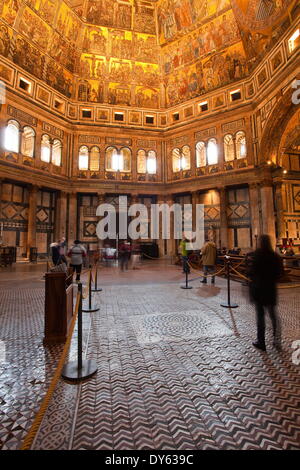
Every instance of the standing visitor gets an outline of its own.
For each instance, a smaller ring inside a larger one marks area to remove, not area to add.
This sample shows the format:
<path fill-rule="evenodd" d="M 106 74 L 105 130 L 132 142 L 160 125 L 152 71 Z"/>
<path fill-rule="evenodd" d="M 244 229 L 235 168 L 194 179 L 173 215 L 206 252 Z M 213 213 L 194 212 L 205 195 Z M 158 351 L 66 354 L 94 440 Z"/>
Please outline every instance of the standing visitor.
<path fill-rule="evenodd" d="M 81 245 L 79 240 L 75 240 L 73 245 L 70 249 L 67 256 L 71 258 L 70 267 L 73 268 L 73 274 L 76 270 L 76 282 L 80 282 L 80 274 L 82 269 L 83 259 L 87 254 L 85 247 Z"/>
<path fill-rule="evenodd" d="M 215 273 L 216 259 L 217 251 L 216 246 L 214 242 L 208 240 L 204 245 L 201 250 L 203 267 L 204 276 L 202 281 L 200 281 L 201 283 L 206 284 L 207 284 L 207 275 L 210 273 Z M 211 283 L 214 284 L 215 282 L 215 276 L 212 276 Z"/>
<path fill-rule="evenodd" d="M 266 351 L 265 340 L 265 309 L 267 309 L 272 323 L 273 331 L 273 345 L 279 349 L 281 346 L 281 339 L 280 322 L 276 314 L 277 292 L 276 284 L 283 273 L 283 266 L 281 258 L 272 249 L 270 237 L 267 235 L 261 235 L 259 242 L 259 247 L 253 254 L 251 265 L 249 270 L 250 284 L 250 297 L 256 308 L 257 334 L 257 340 L 251 344 L 257 348 Z"/>
<path fill-rule="evenodd" d="M 50 255 L 54 266 L 58 265 L 60 261 L 60 247 L 58 242 L 54 242 L 50 244 Z"/>

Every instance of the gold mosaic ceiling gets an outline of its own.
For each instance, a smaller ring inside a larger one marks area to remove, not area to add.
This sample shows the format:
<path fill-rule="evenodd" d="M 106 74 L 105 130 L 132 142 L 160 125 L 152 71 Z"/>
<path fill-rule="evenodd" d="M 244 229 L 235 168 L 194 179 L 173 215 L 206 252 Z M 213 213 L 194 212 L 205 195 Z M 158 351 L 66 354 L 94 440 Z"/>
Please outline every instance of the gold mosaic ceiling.
<path fill-rule="evenodd" d="M 0 5 L 1 18 L 0 29 L 0 54 L 48 84 L 64 95 L 85 102 L 104 103 L 156 109 L 175 105 L 248 76 L 267 52 L 278 40 L 297 14 L 297 0 L 165 0 L 150 1 L 130 0 L 67 0 L 60 2 L 56 0 L 1 0 Z"/>

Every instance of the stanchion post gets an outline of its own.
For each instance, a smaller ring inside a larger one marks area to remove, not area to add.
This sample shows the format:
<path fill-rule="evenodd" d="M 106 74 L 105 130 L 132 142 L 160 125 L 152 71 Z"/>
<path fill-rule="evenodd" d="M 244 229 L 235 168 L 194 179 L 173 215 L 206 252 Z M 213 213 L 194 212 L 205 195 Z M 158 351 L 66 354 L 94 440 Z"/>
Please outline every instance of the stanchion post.
<path fill-rule="evenodd" d="M 95 274 L 94 289 L 91 290 L 94 292 L 98 292 L 102 291 L 102 288 L 97 289 L 99 288 L 97 287 L 98 273 L 98 261 L 96 261 L 95 266 Z"/>
<path fill-rule="evenodd" d="M 91 287 L 92 281 L 91 270 L 91 266 L 90 264 L 89 279 L 89 308 L 87 309 L 83 309 L 82 312 L 94 312 L 99 311 L 99 308 L 92 309 L 92 291 Z"/>
<path fill-rule="evenodd" d="M 226 255 L 225 256 L 226 269 L 227 279 L 227 303 L 224 302 L 220 304 L 222 307 L 229 308 L 237 308 L 238 306 L 238 305 L 234 303 L 232 305 L 230 295 L 231 294 L 230 289 L 230 257 Z"/>
<path fill-rule="evenodd" d="M 82 360 L 82 285 L 80 282 L 78 285 L 78 291 L 80 295 L 79 301 L 78 316 L 78 320 L 77 355 L 77 361 L 73 361 L 68 363 L 63 367 L 62 372 L 62 377 L 67 380 L 75 382 L 79 382 L 85 379 L 89 378 L 97 372 L 97 366 L 95 362 L 91 360 Z"/>
<path fill-rule="evenodd" d="M 189 270 L 188 263 L 187 259 L 184 259 L 184 269 L 186 277 L 185 282 L 186 280 L 186 282 L 185 286 L 181 286 L 182 289 L 192 289 L 193 287 L 188 285 L 188 274 Z"/>

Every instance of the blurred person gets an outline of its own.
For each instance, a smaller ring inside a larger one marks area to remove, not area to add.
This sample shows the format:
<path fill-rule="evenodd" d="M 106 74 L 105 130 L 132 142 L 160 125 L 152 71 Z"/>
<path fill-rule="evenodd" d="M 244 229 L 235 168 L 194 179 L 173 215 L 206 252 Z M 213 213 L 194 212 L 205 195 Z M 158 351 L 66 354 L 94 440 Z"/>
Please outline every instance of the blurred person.
<path fill-rule="evenodd" d="M 50 255 L 54 266 L 56 266 L 58 263 L 59 265 L 60 257 L 60 249 L 59 242 L 56 241 L 50 244 Z"/>
<path fill-rule="evenodd" d="M 73 245 L 71 247 L 68 252 L 68 257 L 71 257 L 70 266 L 73 270 L 73 274 L 76 270 L 76 282 L 80 282 L 80 276 L 82 268 L 83 262 L 83 258 L 87 257 L 87 252 L 85 248 L 80 242 L 79 240 L 75 240 Z"/>
<path fill-rule="evenodd" d="M 202 281 L 200 281 L 201 283 L 206 284 L 207 284 L 207 275 L 210 273 L 215 273 L 216 267 L 216 259 L 217 253 L 216 244 L 212 241 L 206 239 L 206 243 L 203 246 L 201 250 L 203 267 L 204 276 Z M 211 283 L 214 284 L 215 282 L 215 276 L 212 276 Z"/>
<path fill-rule="evenodd" d="M 121 271 L 123 272 L 125 269 L 128 270 L 128 265 L 130 257 L 131 249 L 130 242 L 129 244 L 128 240 L 124 240 L 119 246 L 119 255 Z"/>
<path fill-rule="evenodd" d="M 190 271 L 188 263 L 187 265 L 188 259 L 188 253 L 187 246 L 188 240 L 184 234 L 183 233 L 183 237 L 179 244 L 178 248 L 178 252 L 180 255 L 181 259 L 181 263 L 183 267 L 183 273 L 187 272 L 185 271 L 187 270 L 188 274 Z"/>
<path fill-rule="evenodd" d="M 138 261 L 140 256 L 141 251 L 140 246 L 138 243 L 132 243 L 131 248 L 131 268 L 134 270 L 139 269 L 137 266 Z"/>
<path fill-rule="evenodd" d="M 281 336 L 280 321 L 276 314 L 277 292 L 276 285 L 283 273 L 283 265 L 280 256 L 272 249 L 270 235 L 261 235 L 259 241 L 259 248 L 253 254 L 249 271 L 250 282 L 249 287 L 251 300 L 255 305 L 256 311 L 257 333 L 257 340 L 251 344 L 262 351 L 266 351 L 265 338 L 265 310 L 267 309 L 272 323 L 273 331 L 273 345 L 279 349 L 281 346 Z"/>

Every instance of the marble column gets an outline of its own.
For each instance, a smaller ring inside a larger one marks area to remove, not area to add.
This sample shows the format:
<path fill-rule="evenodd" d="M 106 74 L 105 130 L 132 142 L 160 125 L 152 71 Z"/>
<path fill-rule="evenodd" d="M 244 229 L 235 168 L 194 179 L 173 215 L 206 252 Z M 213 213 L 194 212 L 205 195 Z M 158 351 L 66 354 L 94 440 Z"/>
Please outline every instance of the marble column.
<path fill-rule="evenodd" d="M 55 240 L 57 241 L 62 238 L 62 237 L 67 238 L 66 227 L 67 229 L 67 193 L 63 191 L 59 191 L 58 195 L 57 196 L 56 208 L 55 219 Z"/>
<path fill-rule="evenodd" d="M 165 256 L 165 241 L 162 237 L 162 217 L 160 213 L 159 220 L 159 237 L 157 240 L 157 242 L 159 250 L 159 256 L 161 257 Z M 157 199 L 157 204 L 161 205 L 166 203 L 163 197 L 161 196 L 160 195 Z"/>
<path fill-rule="evenodd" d="M 285 227 L 284 216 L 284 210 L 282 192 L 282 182 L 276 182 L 275 185 L 275 200 L 276 216 L 277 234 L 277 238 L 280 239 L 286 237 Z"/>
<path fill-rule="evenodd" d="M 221 187 L 220 189 L 219 187 L 220 207 L 220 248 L 224 247 L 228 248 L 228 229 L 227 208 L 227 194 L 226 187 Z"/>
<path fill-rule="evenodd" d="M 174 238 L 174 214 L 172 211 L 170 214 L 170 237 L 167 241 L 167 255 L 171 257 L 171 256 L 175 256 L 176 252 L 176 242 Z M 174 204 L 173 195 L 167 195 L 165 199 L 165 203 L 170 207 Z"/>
<path fill-rule="evenodd" d="M 36 232 L 36 221 L 37 203 L 37 199 L 38 187 L 34 185 L 29 188 L 29 196 L 28 219 L 28 225 L 27 240 L 27 244 L 26 248 L 27 258 L 29 258 L 30 252 L 30 248 L 32 247 L 36 247 L 37 245 Z"/>
<path fill-rule="evenodd" d="M 257 183 L 250 183 L 249 186 L 249 195 L 250 209 L 251 219 L 252 247 L 256 250 L 258 237 L 262 232 L 261 222 L 260 207 L 260 202 L 259 187 Z"/>
<path fill-rule="evenodd" d="M 274 206 L 273 191 L 272 182 L 266 181 L 261 183 L 260 191 L 261 197 L 261 206 L 262 214 L 261 212 L 262 220 L 262 230 L 263 234 L 268 234 L 271 238 L 273 248 L 275 248 L 276 241 L 275 224 Z"/>
<path fill-rule="evenodd" d="M 97 194 L 98 198 L 98 206 L 105 203 L 105 193 L 99 193 Z M 98 247 L 101 250 L 104 246 L 105 240 L 102 240 L 98 238 L 98 236 L 97 235 Z M 102 220 L 103 217 L 99 216 L 97 216 L 97 223 L 101 220 Z"/>
<path fill-rule="evenodd" d="M 68 226 L 67 241 L 69 246 L 72 244 L 77 237 L 77 193 L 73 192 L 69 194 L 68 220 Z"/>

